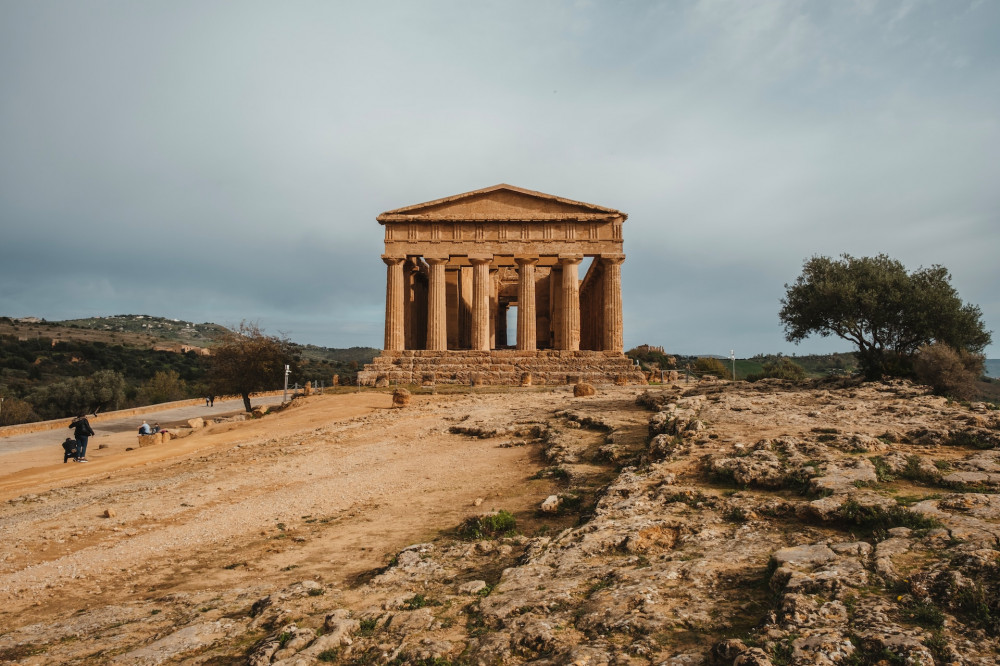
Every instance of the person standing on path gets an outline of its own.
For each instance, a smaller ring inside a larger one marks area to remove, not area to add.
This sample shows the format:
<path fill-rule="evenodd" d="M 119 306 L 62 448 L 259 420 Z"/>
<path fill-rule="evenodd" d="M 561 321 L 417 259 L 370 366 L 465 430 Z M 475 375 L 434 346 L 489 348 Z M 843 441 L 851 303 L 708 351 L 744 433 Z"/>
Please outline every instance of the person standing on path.
<path fill-rule="evenodd" d="M 89 462 L 86 458 L 86 451 L 89 438 L 95 434 L 84 413 L 80 413 L 77 418 L 72 421 L 69 427 L 74 430 L 74 434 L 77 444 L 76 457 L 75 462 Z"/>

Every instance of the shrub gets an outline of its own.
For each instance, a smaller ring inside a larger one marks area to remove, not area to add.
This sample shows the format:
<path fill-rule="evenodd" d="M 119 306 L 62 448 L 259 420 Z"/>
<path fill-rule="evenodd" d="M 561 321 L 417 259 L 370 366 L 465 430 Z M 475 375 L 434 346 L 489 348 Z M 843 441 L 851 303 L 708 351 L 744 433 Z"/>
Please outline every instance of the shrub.
<path fill-rule="evenodd" d="M 516 526 L 516 521 L 513 515 L 507 511 L 501 510 L 495 513 L 469 517 L 460 526 L 458 532 L 462 538 L 475 540 L 496 538 L 514 533 Z"/>
<path fill-rule="evenodd" d="M 806 372 L 804 368 L 787 357 L 781 357 L 764 363 L 761 372 L 749 374 L 746 378 L 748 381 L 752 382 L 767 378 L 773 378 L 798 381 L 806 378 Z"/>
<path fill-rule="evenodd" d="M 697 375 L 712 375 L 724 379 L 731 379 L 731 373 L 724 363 L 716 358 L 706 357 L 702 357 L 695 360 L 690 369 Z"/>
<path fill-rule="evenodd" d="M 942 343 L 929 344 L 925 344 L 919 348 L 913 363 L 914 375 L 919 382 L 930 386 L 936 394 L 950 396 L 961 399 L 969 399 L 976 395 L 976 382 L 983 372 L 984 360 L 983 355 L 971 353 L 965 350 L 956 350 Z"/>

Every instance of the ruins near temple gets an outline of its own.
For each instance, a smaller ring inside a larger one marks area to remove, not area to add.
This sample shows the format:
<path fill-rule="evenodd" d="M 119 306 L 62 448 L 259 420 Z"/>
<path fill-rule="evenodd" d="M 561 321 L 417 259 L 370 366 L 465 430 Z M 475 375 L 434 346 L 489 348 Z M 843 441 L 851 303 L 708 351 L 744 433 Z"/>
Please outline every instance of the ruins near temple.
<path fill-rule="evenodd" d="M 385 254 L 381 257 L 387 267 L 384 351 L 359 374 L 362 384 L 406 383 L 561 384 L 579 381 L 629 383 L 644 381 L 644 376 L 623 353 L 621 267 L 624 260 L 622 228 L 628 215 L 612 209 L 503 184 L 384 212 L 376 218 L 385 229 Z M 507 328 L 510 309 L 516 308 L 516 327 Z"/>

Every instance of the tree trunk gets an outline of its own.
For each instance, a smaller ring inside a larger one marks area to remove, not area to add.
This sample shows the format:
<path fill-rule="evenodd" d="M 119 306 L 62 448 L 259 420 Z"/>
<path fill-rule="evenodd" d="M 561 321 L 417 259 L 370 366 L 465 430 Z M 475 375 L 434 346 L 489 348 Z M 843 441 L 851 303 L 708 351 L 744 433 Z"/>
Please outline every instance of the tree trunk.
<path fill-rule="evenodd" d="M 242 398 L 244 403 L 245 411 L 250 413 L 252 410 L 249 393 L 242 393 Z"/>

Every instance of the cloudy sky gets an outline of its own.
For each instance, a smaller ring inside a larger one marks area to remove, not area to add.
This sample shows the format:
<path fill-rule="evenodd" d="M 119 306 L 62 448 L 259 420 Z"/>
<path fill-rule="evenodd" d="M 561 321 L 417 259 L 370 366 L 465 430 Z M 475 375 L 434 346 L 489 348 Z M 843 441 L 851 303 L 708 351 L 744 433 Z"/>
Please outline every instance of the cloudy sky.
<path fill-rule="evenodd" d="M 682 0 L 658 2 L 281 2 L 0 0 L 0 315 L 58 319 L 133 312 L 233 325 L 246 317 L 299 341 L 329 346 L 382 345 L 385 277 L 378 212 L 504 182 L 625 211 L 625 344 L 657 343 L 676 353 L 825 352 L 850 348 L 836 339 L 813 338 L 798 346 L 785 342 L 777 314 L 784 291 L 810 255 L 890 254 L 911 268 L 943 263 L 964 300 L 978 304 L 996 340 L 987 355 L 1000 357 L 1000 3 L 989 1 Z"/>

